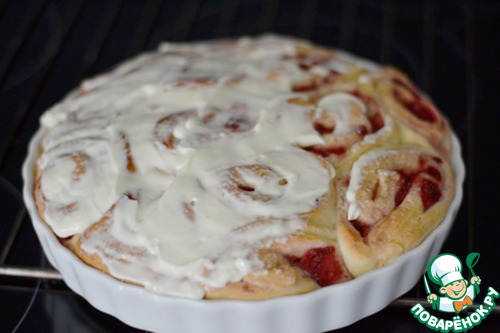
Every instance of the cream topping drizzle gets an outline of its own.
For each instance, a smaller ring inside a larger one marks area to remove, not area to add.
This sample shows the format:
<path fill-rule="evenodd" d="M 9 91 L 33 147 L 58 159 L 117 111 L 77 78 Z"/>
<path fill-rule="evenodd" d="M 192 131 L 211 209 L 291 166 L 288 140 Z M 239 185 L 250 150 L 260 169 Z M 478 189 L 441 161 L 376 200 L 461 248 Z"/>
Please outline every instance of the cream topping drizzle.
<path fill-rule="evenodd" d="M 295 53 L 296 40 L 268 36 L 256 39 L 245 38 L 232 42 L 162 45 L 158 52 L 142 55 L 121 65 L 110 73 L 85 81 L 80 88 L 43 115 L 41 123 L 47 130 L 39 163 L 42 172 L 41 185 L 46 202 L 45 219 L 60 238 L 84 232 L 108 212 L 110 224 L 108 232 L 87 239 L 81 245 L 86 252 L 100 254 L 113 276 L 139 283 L 158 293 L 197 298 L 204 297 L 204 286 L 222 287 L 263 266 L 255 250 L 286 239 L 306 226 L 300 215 L 313 209 L 329 187 L 329 180 L 335 176 L 334 167 L 298 147 L 325 143 L 310 122 L 311 105 L 300 105 L 290 101 L 305 95 L 291 93 L 292 82 L 302 80 L 306 74 L 295 63 L 283 61 L 283 56 Z M 135 250 L 129 253 L 102 246 L 109 237 Z M 329 108 L 337 99 L 340 107 L 351 97 L 338 94 L 329 101 Z M 342 67 L 350 59 L 342 54 Z M 270 72 L 280 74 L 270 79 Z"/>

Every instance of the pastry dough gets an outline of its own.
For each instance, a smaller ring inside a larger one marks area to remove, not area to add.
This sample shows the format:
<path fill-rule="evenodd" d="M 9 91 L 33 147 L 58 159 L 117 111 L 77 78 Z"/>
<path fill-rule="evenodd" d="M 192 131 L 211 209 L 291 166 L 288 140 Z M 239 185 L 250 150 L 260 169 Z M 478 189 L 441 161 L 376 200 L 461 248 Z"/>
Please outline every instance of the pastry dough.
<path fill-rule="evenodd" d="M 449 164 L 451 128 L 435 106 L 399 71 L 374 64 L 339 51 L 324 49 L 304 41 L 274 36 L 188 44 L 165 44 L 156 52 L 142 55 L 86 82 L 41 117 L 46 133 L 36 171 L 34 196 L 39 216 L 48 224 L 64 245 L 89 265 L 127 283 L 137 284 L 157 293 L 194 298 L 261 299 L 306 292 L 352 279 L 387 263 L 415 247 L 441 222 L 454 195 L 454 176 Z"/>
<path fill-rule="evenodd" d="M 376 148 L 361 156 L 354 164 L 349 174 L 339 175 L 336 184 L 340 199 L 337 203 L 339 245 L 349 270 L 354 276 L 358 276 L 377 267 L 385 265 L 407 251 L 417 246 L 443 219 L 454 193 L 454 185 L 450 166 L 439 157 L 418 147 L 403 146 Z"/>

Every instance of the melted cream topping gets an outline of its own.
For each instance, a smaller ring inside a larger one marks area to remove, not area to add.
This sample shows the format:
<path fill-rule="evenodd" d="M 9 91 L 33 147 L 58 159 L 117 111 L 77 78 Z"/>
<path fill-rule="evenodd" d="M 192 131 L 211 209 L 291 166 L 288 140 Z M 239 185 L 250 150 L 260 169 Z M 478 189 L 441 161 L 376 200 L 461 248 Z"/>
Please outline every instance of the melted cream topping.
<path fill-rule="evenodd" d="M 84 232 L 107 214 L 107 229 L 103 232 L 95 232 L 81 243 L 84 251 L 99 254 L 113 276 L 139 283 L 156 292 L 195 298 L 203 297 L 203 286 L 222 287 L 262 267 L 256 249 L 287 239 L 306 225 L 300 215 L 313 209 L 328 190 L 329 181 L 334 175 L 333 167 L 298 147 L 325 143 L 310 123 L 311 105 L 292 102 L 305 96 L 291 93 L 292 82 L 303 80 L 308 75 L 296 63 L 283 61 L 284 56 L 294 54 L 296 41 L 273 37 L 242 39 L 236 42 L 201 43 L 188 45 L 164 44 L 159 52 L 142 55 L 120 66 L 110 73 L 84 82 L 80 88 L 46 113 L 40 121 L 47 130 L 39 165 L 42 170 L 41 186 L 46 202 L 45 219 L 59 237 L 65 237 Z M 348 94 L 337 94 L 322 102 L 322 107 L 345 109 L 344 103 L 359 103 Z M 337 64 L 333 59 L 328 66 L 345 71 L 350 58 L 344 54 Z M 105 247 L 111 242 L 122 245 Z"/>

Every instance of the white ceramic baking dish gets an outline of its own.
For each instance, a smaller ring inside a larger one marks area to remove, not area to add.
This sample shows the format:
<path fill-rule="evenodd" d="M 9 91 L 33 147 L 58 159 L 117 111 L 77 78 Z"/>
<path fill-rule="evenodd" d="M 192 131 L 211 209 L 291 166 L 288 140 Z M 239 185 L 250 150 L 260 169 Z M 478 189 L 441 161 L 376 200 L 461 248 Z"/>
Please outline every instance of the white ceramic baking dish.
<path fill-rule="evenodd" d="M 61 274 L 67 285 L 96 308 L 117 318 L 130 326 L 154 332 L 260 332 L 285 332 L 289 333 L 322 332 L 347 326 L 384 308 L 392 301 L 412 288 L 421 277 L 429 262 L 439 251 L 450 229 L 462 199 L 462 187 L 465 171 L 458 139 L 453 134 L 452 143 L 452 164 L 456 177 L 456 191 L 455 196 L 442 223 L 429 235 L 421 245 L 398 258 L 390 264 L 347 282 L 330 286 L 305 294 L 258 301 L 218 300 L 196 300 L 158 295 L 140 287 L 121 282 L 85 264 L 70 251 L 61 245 L 50 229 L 40 218 L 36 210 L 33 195 L 33 188 L 35 165 L 39 152 L 40 143 L 44 133 L 40 130 L 34 136 L 29 147 L 29 152 L 22 169 L 24 181 L 23 195 L 36 232 L 46 255 L 51 263 Z"/>

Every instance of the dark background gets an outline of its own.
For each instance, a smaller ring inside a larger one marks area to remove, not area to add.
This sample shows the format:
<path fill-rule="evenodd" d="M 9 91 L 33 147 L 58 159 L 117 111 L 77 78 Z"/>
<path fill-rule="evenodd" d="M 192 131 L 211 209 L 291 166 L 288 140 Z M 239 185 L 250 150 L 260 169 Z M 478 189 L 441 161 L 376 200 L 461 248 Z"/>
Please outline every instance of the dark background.
<path fill-rule="evenodd" d="M 341 48 L 384 64 L 392 64 L 402 69 L 432 98 L 449 119 L 461 142 L 467 173 L 463 202 L 450 235 L 441 252 L 452 252 L 464 261 L 467 254 L 473 251 L 481 253 L 481 257 L 474 271 L 482 277 L 484 289 L 490 285 L 500 291 L 500 271 L 498 267 L 500 251 L 500 216 L 497 212 L 500 205 L 500 118 L 499 113 L 500 3 L 493 1 L 281 1 L 277 0 L 259 1 L 180 1 L 176 0 L 154 1 L 16 1 L 0 0 L 0 205 L 0 308 L 0 332 L 11 332 L 17 327 L 17 332 L 136 332 L 117 320 L 95 310 L 84 300 L 73 293 L 57 278 L 40 279 L 20 276 L 38 271 L 47 272 L 48 265 L 44 259 L 19 195 L 22 184 L 20 171 L 29 140 L 38 126 L 38 120 L 43 111 L 59 100 L 84 78 L 109 69 L 118 62 L 146 50 L 152 50 L 162 41 L 184 41 L 246 35 L 254 35 L 271 32 L 302 37 L 327 46 Z M 423 284 L 419 283 L 415 288 L 382 311 L 342 330 L 348 332 L 371 330 L 390 332 L 420 332 L 428 330 L 412 317 L 408 310 L 418 301 L 425 302 Z M 497 332 L 500 328 L 500 312 L 498 308 L 474 330 L 478 332 Z M 17 273 L 12 268 L 22 268 Z"/>

